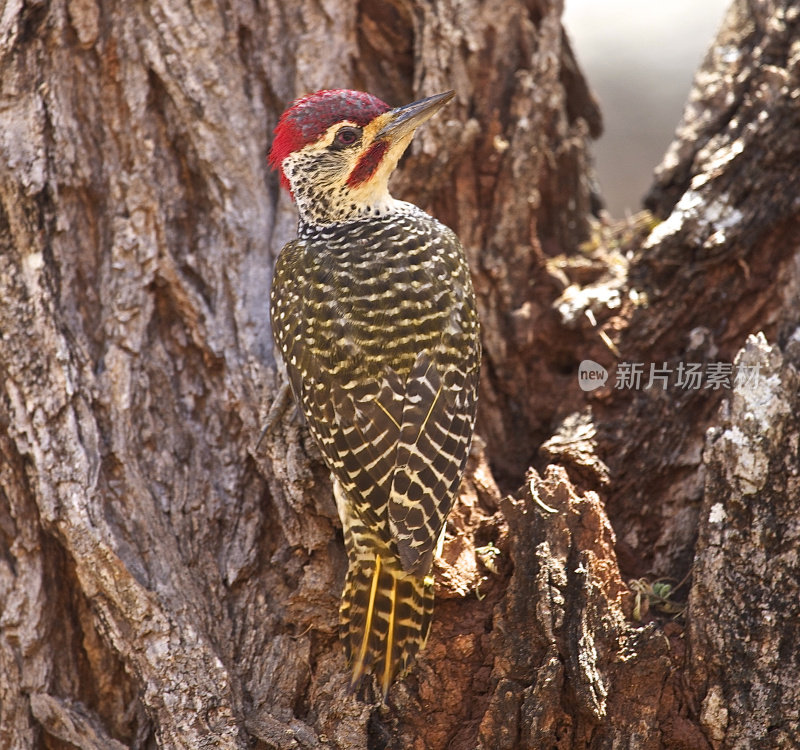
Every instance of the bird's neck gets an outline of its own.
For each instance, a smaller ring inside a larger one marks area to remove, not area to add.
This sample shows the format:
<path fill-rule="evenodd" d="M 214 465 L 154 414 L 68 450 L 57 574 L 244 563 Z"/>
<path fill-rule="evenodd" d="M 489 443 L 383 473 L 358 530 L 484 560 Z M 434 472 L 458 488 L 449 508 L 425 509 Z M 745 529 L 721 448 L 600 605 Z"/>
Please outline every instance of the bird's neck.
<path fill-rule="evenodd" d="M 399 212 L 405 212 L 406 203 L 393 198 L 384 184 L 370 189 L 366 186 L 355 191 L 347 188 L 333 188 L 328 191 L 310 191 L 306 193 L 301 189 L 293 192 L 299 215 L 300 227 L 319 228 L 333 225 L 344 224 L 371 218 L 378 218 Z"/>

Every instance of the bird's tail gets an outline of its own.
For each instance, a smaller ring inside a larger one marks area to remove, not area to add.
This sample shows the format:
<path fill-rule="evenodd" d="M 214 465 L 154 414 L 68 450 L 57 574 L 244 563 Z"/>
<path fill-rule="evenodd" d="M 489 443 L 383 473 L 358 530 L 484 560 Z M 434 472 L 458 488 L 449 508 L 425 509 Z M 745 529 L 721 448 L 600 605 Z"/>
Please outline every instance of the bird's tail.
<path fill-rule="evenodd" d="M 422 577 L 405 573 L 398 564 L 376 554 L 373 558 L 350 559 L 340 607 L 340 631 L 348 661 L 352 668 L 352 685 L 356 684 L 363 674 L 371 671 L 376 675 L 385 697 L 395 676 L 405 670 L 425 644 L 429 633 L 433 608 L 433 580 L 431 576 Z"/>

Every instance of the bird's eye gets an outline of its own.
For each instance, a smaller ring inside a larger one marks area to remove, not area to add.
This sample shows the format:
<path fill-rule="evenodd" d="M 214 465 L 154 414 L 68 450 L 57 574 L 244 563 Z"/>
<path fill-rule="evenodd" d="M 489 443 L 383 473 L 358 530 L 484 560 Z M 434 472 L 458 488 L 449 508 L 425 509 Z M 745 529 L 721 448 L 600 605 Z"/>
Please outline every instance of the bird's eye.
<path fill-rule="evenodd" d="M 361 129 L 356 127 L 348 126 L 344 126 L 338 130 L 334 138 L 332 145 L 333 148 L 345 148 L 358 142 L 361 136 Z"/>

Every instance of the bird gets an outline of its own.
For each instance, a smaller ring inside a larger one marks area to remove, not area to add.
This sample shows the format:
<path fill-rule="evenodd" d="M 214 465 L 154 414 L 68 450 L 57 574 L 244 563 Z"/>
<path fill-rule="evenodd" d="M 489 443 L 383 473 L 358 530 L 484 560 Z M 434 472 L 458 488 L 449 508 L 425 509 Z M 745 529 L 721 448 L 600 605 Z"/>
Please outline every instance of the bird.
<path fill-rule="evenodd" d="M 481 349 L 477 306 L 466 255 L 455 233 L 414 204 L 391 197 L 388 180 L 419 127 L 455 96 L 452 90 L 393 108 L 372 94 L 346 89 L 326 89 L 296 98 L 278 120 L 268 158 L 298 208 L 297 237 L 284 246 L 276 261 L 269 299 L 272 334 L 293 395 L 329 469 L 348 560 L 339 613 L 339 630 L 350 672 L 350 689 L 355 689 L 365 674 L 375 674 L 384 702 L 395 679 L 406 672 L 426 643 L 431 625 L 434 591 L 433 564 L 463 475 L 475 426 Z"/>

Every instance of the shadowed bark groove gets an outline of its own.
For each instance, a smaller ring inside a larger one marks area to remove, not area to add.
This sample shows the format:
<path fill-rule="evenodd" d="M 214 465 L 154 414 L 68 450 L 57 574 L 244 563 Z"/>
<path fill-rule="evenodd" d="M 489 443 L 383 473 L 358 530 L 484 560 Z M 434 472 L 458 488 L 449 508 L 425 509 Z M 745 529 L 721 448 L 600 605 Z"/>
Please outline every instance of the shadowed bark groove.
<path fill-rule="evenodd" d="M 798 734 L 798 497 L 800 289 L 798 15 L 790 0 L 758 4 L 735 1 L 698 74 L 683 118 L 646 201 L 652 213 L 618 225 L 598 216 L 588 144 L 601 130 L 600 114 L 563 32 L 560 2 L 503 0 L 284 3 L 63 0 L 51 3 L 6 3 L 0 26 L 0 748 L 414 748 L 789 748 Z M 338 597 L 346 565 L 339 522 L 321 457 L 296 413 L 287 413 L 258 450 L 254 442 L 282 379 L 275 369 L 266 310 L 272 262 L 295 228 L 295 211 L 265 163 L 270 134 L 285 104 L 301 93 L 340 85 L 366 89 L 394 105 L 454 88 L 457 98 L 419 133 L 392 185 L 396 195 L 417 203 L 457 230 L 468 253 L 478 295 L 485 344 L 478 435 L 437 568 L 436 607 L 428 648 L 382 704 L 371 682 L 351 694 L 337 632 Z M 675 377 L 684 363 L 731 366 L 731 380 L 720 387 L 681 388 Z M 588 358 L 608 369 L 606 385 L 588 392 L 579 387 L 579 364 Z M 643 365 L 640 387 L 616 387 L 630 364 Z M 649 383 L 651 367 L 670 374 L 669 387 Z M 737 367 L 758 371 L 753 381 L 734 383 Z"/>

